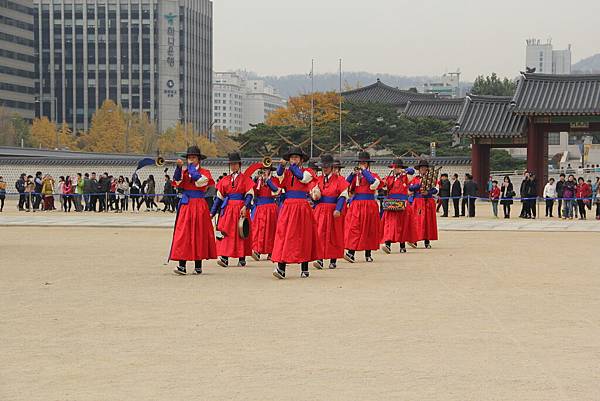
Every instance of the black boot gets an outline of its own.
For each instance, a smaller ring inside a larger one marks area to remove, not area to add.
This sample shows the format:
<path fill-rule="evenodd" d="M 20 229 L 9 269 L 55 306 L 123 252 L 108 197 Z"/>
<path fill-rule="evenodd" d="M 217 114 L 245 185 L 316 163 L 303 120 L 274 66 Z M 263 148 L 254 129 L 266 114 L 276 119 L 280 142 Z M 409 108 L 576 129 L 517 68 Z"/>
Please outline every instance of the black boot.
<path fill-rule="evenodd" d="M 220 256 L 217 260 L 217 264 L 222 267 L 228 267 L 228 257 L 222 256 Z"/>
<path fill-rule="evenodd" d="M 365 258 L 366 262 L 371 263 L 373 262 L 373 259 L 371 255 L 372 254 L 371 250 L 366 250 L 365 253 Z"/>
<path fill-rule="evenodd" d="M 429 240 L 425 240 L 425 247 L 426 249 L 430 249 L 432 248 Z"/>
<path fill-rule="evenodd" d="M 400 245 L 400 253 L 404 253 L 408 252 L 406 250 L 406 244 L 405 242 L 401 242 Z"/>
<path fill-rule="evenodd" d="M 286 263 L 282 263 L 280 261 L 277 265 L 277 266 L 273 272 L 273 274 L 276 278 L 281 279 L 285 279 L 285 277 Z"/>
<path fill-rule="evenodd" d="M 392 250 L 391 249 L 391 241 L 385 241 L 385 243 L 382 249 L 386 254 L 391 254 Z"/>
<path fill-rule="evenodd" d="M 330 260 L 329 269 L 336 269 L 337 265 L 337 259 L 332 259 Z"/>
<path fill-rule="evenodd" d="M 238 265 L 238 267 L 244 267 L 246 266 L 246 262 L 245 257 L 241 257 L 243 258 L 239 258 Z"/>
<path fill-rule="evenodd" d="M 196 260 L 195 263 L 195 274 L 198 275 L 202 274 L 202 260 Z"/>
<path fill-rule="evenodd" d="M 186 261 L 179 261 L 178 267 L 172 271 L 175 272 L 173 273 L 180 275 L 185 275 L 187 274 L 186 269 Z"/>
<path fill-rule="evenodd" d="M 301 265 L 301 278 L 308 278 L 309 276 L 309 269 L 308 262 L 303 262 Z"/>
<path fill-rule="evenodd" d="M 317 269 L 322 270 L 324 266 L 323 260 L 321 259 L 313 262 L 313 266 Z"/>
<path fill-rule="evenodd" d="M 344 255 L 344 259 L 350 263 L 355 263 L 355 251 L 353 250 L 348 250 Z"/>

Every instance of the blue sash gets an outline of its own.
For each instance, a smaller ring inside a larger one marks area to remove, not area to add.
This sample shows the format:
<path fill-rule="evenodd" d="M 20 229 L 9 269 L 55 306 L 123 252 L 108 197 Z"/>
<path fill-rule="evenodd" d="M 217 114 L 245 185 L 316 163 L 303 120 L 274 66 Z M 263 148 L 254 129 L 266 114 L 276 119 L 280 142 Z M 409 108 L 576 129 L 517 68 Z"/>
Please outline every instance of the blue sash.
<path fill-rule="evenodd" d="M 408 195 L 406 194 L 389 194 L 388 197 L 389 199 L 400 200 L 408 200 Z"/>
<path fill-rule="evenodd" d="M 239 193 L 235 193 L 225 196 L 225 197 L 221 206 L 221 211 L 223 211 L 227 206 L 230 200 L 237 200 L 239 201 L 244 200 L 245 196 L 244 194 Z"/>
<path fill-rule="evenodd" d="M 181 205 L 185 205 L 189 204 L 189 200 L 192 199 L 200 199 L 205 198 L 205 192 L 203 191 L 189 190 L 184 190 L 182 194 L 182 196 L 180 202 Z"/>
<path fill-rule="evenodd" d="M 333 204 L 337 204 L 338 197 L 322 197 L 318 202 L 318 203 Z"/>
<path fill-rule="evenodd" d="M 255 201 L 251 210 L 251 214 L 250 216 L 251 220 L 253 220 L 258 206 L 260 206 L 270 204 L 274 204 L 276 203 L 274 198 L 270 197 L 258 197 L 254 199 L 256 200 Z"/>
<path fill-rule="evenodd" d="M 358 193 L 360 194 L 355 194 L 352 199 L 354 201 L 373 200 L 375 200 L 375 195 L 373 194 Z"/>
<path fill-rule="evenodd" d="M 303 191 L 289 191 L 285 193 L 285 199 L 307 199 L 307 193 Z"/>

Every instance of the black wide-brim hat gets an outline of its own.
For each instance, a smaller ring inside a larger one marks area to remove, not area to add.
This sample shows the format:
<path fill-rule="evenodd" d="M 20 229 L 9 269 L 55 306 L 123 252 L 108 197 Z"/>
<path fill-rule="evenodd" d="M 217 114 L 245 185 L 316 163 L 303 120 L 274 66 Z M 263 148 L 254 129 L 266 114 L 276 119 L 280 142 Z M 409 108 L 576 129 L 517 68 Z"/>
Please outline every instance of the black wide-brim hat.
<path fill-rule="evenodd" d="M 207 156 L 203 155 L 200 150 L 201 149 L 197 146 L 190 146 L 185 153 L 182 153 L 181 156 L 186 158 L 189 156 L 196 156 L 201 160 L 203 160 L 207 158 Z"/>
<path fill-rule="evenodd" d="M 300 156 L 303 160 L 303 162 L 305 162 L 309 160 L 309 156 L 299 147 L 297 146 L 293 146 L 283 155 L 283 159 L 287 161 L 289 161 L 290 157 L 294 155 Z"/>
<path fill-rule="evenodd" d="M 418 162 L 416 166 L 415 164 L 415 169 L 419 169 L 421 167 L 430 167 L 430 165 L 428 161 L 423 159 Z"/>
<path fill-rule="evenodd" d="M 307 163 L 307 167 L 312 169 L 316 171 L 321 171 L 321 167 L 315 160 L 311 160 Z"/>
<path fill-rule="evenodd" d="M 334 161 L 333 167 L 337 168 L 342 169 L 345 167 L 340 160 L 336 159 Z"/>
<path fill-rule="evenodd" d="M 228 153 L 228 163 L 241 163 L 242 161 L 241 156 L 238 152 Z"/>
<path fill-rule="evenodd" d="M 333 166 L 335 162 L 332 155 L 328 154 L 324 154 L 326 155 L 322 155 L 321 158 L 320 163 L 318 164 L 320 168 L 327 167 L 333 167 Z"/>
<path fill-rule="evenodd" d="M 401 158 L 397 158 L 387 167 L 392 168 L 399 168 L 406 169 L 407 167 Z"/>
<path fill-rule="evenodd" d="M 366 162 L 370 163 L 373 162 L 369 153 L 365 151 L 360 151 L 362 152 L 359 152 L 357 160 L 354 161 L 356 162 Z"/>

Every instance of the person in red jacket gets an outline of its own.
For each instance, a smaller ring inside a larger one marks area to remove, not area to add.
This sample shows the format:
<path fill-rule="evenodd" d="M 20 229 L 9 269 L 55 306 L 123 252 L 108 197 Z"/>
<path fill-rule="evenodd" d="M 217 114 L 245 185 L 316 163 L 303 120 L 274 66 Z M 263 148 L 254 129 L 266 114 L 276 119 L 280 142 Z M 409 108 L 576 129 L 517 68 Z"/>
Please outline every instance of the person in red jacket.
<path fill-rule="evenodd" d="M 309 278 L 308 263 L 317 259 L 317 236 L 315 220 L 308 199 L 308 193 L 311 187 L 311 183 L 315 178 L 314 172 L 302 166 L 309 158 L 300 147 L 292 147 L 284 156 L 276 172 L 277 185 L 285 191 L 285 199 L 280 209 L 272 256 L 272 261 L 278 263 L 273 273 L 276 278 L 284 279 L 286 274 L 286 265 L 292 263 L 301 263 L 301 278 Z"/>
<path fill-rule="evenodd" d="M 409 176 L 415 175 L 415 170 L 404 165 L 402 159 L 396 159 L 389 167 L 393 169 L 389 176 L 385 179 L 385 186 L 387 190 L 387 200 L 395 200 L 405 202 L 405 210 L 388 210 L 384 211 L 382 220 L 383 228 L 383 232 L 382 241 L 383 245 L 382 250 L 389 255 L 392 251 L 390 246 L 394 243 L 400 243 L 400 253 L 406 253 L 406 242 L 412 243 L 416 241 L 412 223 L 412 209 L 408 204 L 408 190 Z"/>
<path fill-rule="evenodd" d="M 271 177 L 272 171 L 276 170 L 273 166 L 265 168 L 261 162 L 249 168 L 245 173 L 248 177 L 254 173 L 254 168 L 258 169 L 257 177 L 254 180 L 254 201 L 251 213 L 252 231 L 252 256 L 256 261 L 260 260 L 262 254 L 266 254 L 269 261 L 271 258 L 277 225 L 278 209 L 275 199 L 278 193 L 279 189 Z"/>
<path fill-rule="evenodd" d="M 334 158 L 330 155 L 323 155 L 321 158 L 320 167 L 323 173 L 315 182 L 315 184 L 311 191 L 311 195 L 315 203 L 314 214 L 317 226 L 317 231 L 320 236 L 317 245 L 317 259 L 313 264 L 316 269 L 323 269 L 324 265 L 324 259 L 330 259 L 329 269 L 335 269 L 337 266 L 337 259 L 344 257 L 344 222 L 341 214 L 348 197 L 348 182 L 342 177 L 333 173 Z"/>
<path fill-rule="evenodd" d="M 578 209 L 579 209 L 580 220 L 586 220 L 587 216 L 586 205 L 591 205 L 592 191 L 591 186 L 585 182 L 584 177 L 578 177 L 578 183 L 576 189 L 575 196 L 577 200 Z"/>
<path fill-rule="evenodd" d="M 201 168 L 200 161 L 206 158 L 197 146 L 190 146 L 185 154 L 186 162 L 178 160 L 176 169 L 173 176 L 173 186 L 182 190 L 182 196 L 178 207 L 169 259 L 179 261 L 178 267 L 173 271 L 177 274 L 186 275 L 186 261 L 195 261 L 195 274 L 202 274 L 202 261 L 217 258 L 214 231 L 207 203 L 204 197 L 208 186 L 214 186 L 214 181 L 209 170 Z"/>
<path fill-rule="evenodd" d="M 413 208 L 413 223 L 415 228 L 416 240 L 412 245 L 416 247 L 416 241 L 424 240 L 426 249 L 431 249 L 431 240 L 437 240 L 438 236 L 436 216 L 436 205 L 433 196 L 438 192 L 437 188 L 432 188 L 426 191 L 422 187 L 422 178 L 430 169 L 429 163 L 425 160 L 421 160 L 414 168 L 419 171 L 419 175 L 414 177 L 409 186 L 409 191 L 414 195 Z"/>
<path fill-rule="evenodd" d="M 501 192 L 500 188 L 498 185 L 498 181 L 494 180 L 492 182 L 492 186 L 489 193 L 490 200 L 492 205 L 493 213 L 495 218 L 498 218 L 498 206 L 500 198 Z"/>
<path fill-rule="evenodd" d="M 372 251 L 379 248 L 382 231 L 382 226 L 379 211 L 379 206 L 376 200 L 376 195 L 381 185 L 381 180 L 379 176 L 369 170 L 372 161 L 369 153 L 364 151 L 359 153 L 357 162 L 358 166 L 347 178 L 347 182 L 350 184 L 349 191 L 353 194 L 346 218 L 345 223 L 345 247 L 348 251 L 344 254 L 344 258 L 351 263 L 355 263 L 355 251 L 365 251 L 365 258 L 367 262 L 373 262 Z"/>
<path fill-rule="evenodd" d="M 211 210 L 211 216 L 219 215 L 218 219 L 217 230 L 223 234 L 222 238 L 217 241 L 218 264 L 223 267 L 229 267 L 229 258 L 238 258 L 238 266 L 245 267 L 246 263 L 245 257 L 252 255 L 252 227 L 247 238 L 242 238 L 238 232 L 238 224 L 241 217 L 248 218 L 254 194 L 254 183 L 251 179 L 241 172 L 242 159 L 239 153 L 229 153 L 228 160 L 231 173 L 222 178 L 217 185 L 217 194 Z"/>

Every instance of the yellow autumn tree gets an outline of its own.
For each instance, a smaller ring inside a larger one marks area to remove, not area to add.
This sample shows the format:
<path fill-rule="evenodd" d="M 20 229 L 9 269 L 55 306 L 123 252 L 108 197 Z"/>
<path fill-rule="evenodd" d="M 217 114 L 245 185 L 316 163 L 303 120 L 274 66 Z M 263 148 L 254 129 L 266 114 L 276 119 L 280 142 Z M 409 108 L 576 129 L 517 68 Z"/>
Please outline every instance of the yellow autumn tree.
<path fill-rule="evenodd" d="M 127 140 L 127 153 L 139 153 L 148 154 L 155 151 L 158 137 L 155 124 L 151 121 L 147 113 L 125 113 Z"/>
<path fill-rule="evenodd" d="M 212 132 L 213 141 L 216 147 L 217 151 L 217 155 L 221 157 L 227 156 L 228 153 L 239 151 L 240 145 L 229 132 L 228 130 L 224 129 L 217 129 Z"/>
<path fill-rule="evenodd" d="M 162 154 L 171 154 L 179 152 L 184 152 L 188 146 L 196 145 L 199 146 L 203 154 L 209 157 L 213 157 L 217 156 L 217 149 L 214 143 L 211 143 L 207 137 L 197 132 L 191 124 L 184 124 L 178 123 L 177 125 L 166 130 L 158 139 L 158 148 Z"/>
<path fill-rule="evenodd" d="M 269 114 L 266 120 L 266 124 L 270 126 L 284 126 L 305 127 L 310 125 L 311 105 L 311 97 L 314 97 L 314 112 L 313 121 L 316 126 L 325 124 L 339 120 L 339 104 L 340 98 L 338 93 L 334 92 L 315 92 L 313 95 L 307 94 L 295 97 L 291 97 L 288 101 L 287 106 L 276 110 Z"/>
<path fill-rule="evenodd" d="M 116 104 L 111 100 L 105 100 L 100 108 L 94 114 L 90 129 L 86 136 L 86 150 L 94 152 L 121 153 L 125 151 L 125 145 L 126 123 L 124 114 L 122 108 Z"/>
<path fill-rule="evenodd" d="M 73 150 L 78 150 L 76 139 L 72 133 L 71 129 L 67 123 L 63 122 L 58 132 L 59 136 L 59 140 L 60 148 L 63 148 Z"/>
<path fill-rule="evenodd" d="M 47 117 L 43 116 L 43 117 L 34 119 L 32 125 L 31 133 L 32 137 L 33 146 L 38 147 L 49 149 L 54 149 L 60 146 L 60 143 L 56 142 L 61 138 L 57 138 L 57 128 L 54 122 L 51 122 Z"/>

